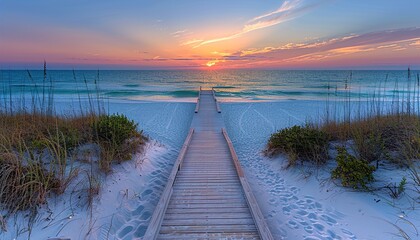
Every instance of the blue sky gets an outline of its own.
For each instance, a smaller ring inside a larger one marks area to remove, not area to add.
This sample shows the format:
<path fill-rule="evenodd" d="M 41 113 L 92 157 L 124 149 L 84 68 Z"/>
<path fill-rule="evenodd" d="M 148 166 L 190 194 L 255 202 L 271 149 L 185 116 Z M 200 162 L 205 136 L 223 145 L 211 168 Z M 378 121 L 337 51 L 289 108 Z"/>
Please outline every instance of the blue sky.
<path fill-rule="evenodd" d="M 30 1 L 0 0 L 0 68 L 31 68 L 42 65 L 44 58 L 52 68 L 149 69 L 264 68 L 294 69 L 391 68 L 420 67 L 420 0 L 395 1 L 385 0 L 298 0 L 235 1 L 161 0 L 156 1 L 66 0 L 46 0 Z"/>

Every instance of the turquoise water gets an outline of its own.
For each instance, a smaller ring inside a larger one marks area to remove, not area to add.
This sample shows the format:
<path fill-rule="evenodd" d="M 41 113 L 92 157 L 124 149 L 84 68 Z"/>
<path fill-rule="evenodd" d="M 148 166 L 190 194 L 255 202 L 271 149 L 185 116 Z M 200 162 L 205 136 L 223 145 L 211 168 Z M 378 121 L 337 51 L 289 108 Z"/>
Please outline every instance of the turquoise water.
<path fill-rule="evenodd" d="M 0 70 L 1 93 L 2 97 L 37 94 L 43 94 L 50 89 L 53 89 L 54 97 L 67 98 L 86 97 L 90 94 L 95 94 L 99 93 L 102 97 L 112 99 L 149 100 L 172 100 L 189 101 L 196 97 L 199 87 L 214 88 L 222 101 L 253 101 L 276 100 L 320 100 L 349 97 L 356 99 L 366 98 L 380 95 L 390 99 L 397 95 L 401 97 L 409 92 L 415 93 L 419 87 L 418 77 L 419 71 L 411 71 L 409 79 L 407 70 L 395 71 L 316 71 L 252 70 L 191 71 L 78 71 L 56 70 L 48 71 L 45 80 L 43 71 Z"/>

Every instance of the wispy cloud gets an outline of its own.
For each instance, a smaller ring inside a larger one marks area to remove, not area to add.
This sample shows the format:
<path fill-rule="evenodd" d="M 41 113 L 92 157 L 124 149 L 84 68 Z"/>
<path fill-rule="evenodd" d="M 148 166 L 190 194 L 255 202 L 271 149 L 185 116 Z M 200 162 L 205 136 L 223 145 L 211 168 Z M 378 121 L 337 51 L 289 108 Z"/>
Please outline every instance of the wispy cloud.
<path fill-rule="evenodd" d="M 249 21 L 244 27 L 241 33 L 245 33 L 256 30 L 272 26 L 288 21 L 300 16 L 321 5 L 324 1 L 320 0 L 316 1 L 292 0 L 288 1 L 285 1 L 280 8 L 275 11 L 256 17 Z"/>
<path fill-rule="evenodd" d="M 272 12 L 258 16 L 252 19 L 251 22 L 254 21 L 254 22 L 264 18 L 270 17 L 274 15 L 288 11 L 293 9 L 295 5 L 302 1 L 301 0 L 297 0 L 295 1 L 287 1 L 283 2 L 283 3 L 280 8 Z"/>
<path fill-rule="evenodd" d="M 300 16 L 309 11 L 317 7 L 326 0 L 309 1 L 301 0 L 287 0 L 289 1 L 284 1 L 280 8 L 274 11 L 255 17 L 247 22 L 240 31 L 230 35 L 218 38 L 210 39 L 209 40 L 191 41 L 183 43 L 182 45 L 188 45 L 195 44 L 194 48 L 213 43 L 234 39 L 239 37 L 247 33 L 279 24 L 293 19 Z"/>
<path fill-rule="evenodd" d="M 285 60 L 311 60 L 309 59 L 317 60 L 340 55 L 351 54 L 363 52 L 388 49 L 392 51 L 399 51 L 407 49 L 403 45 L 408 45 L 415 46 L 420 43 L 420 28 L 410 28 L 406 29 L 400 29 L 368 33 L 357 35 L 350 35 L 338 38 L 327 39 L 322 41 L 303 43 L 291 43 L 276 47 L 267 47 L 259 49 L 249 49 L 241 51 L 238 54 L 243 57 L 248 56 L 257 56 L 262 55 L 273 58 L 280 61 Z"/>
<path fill-rule="evenodd" d="M 199 43 L 203 42 L 203 40 L 197 39 L 192 39 L 194 40 L 190 40 L 185 42 L 181 44 L 181 46 L 195 44 L 195 43 Z"/>
<path fill-rule="evenodd" d="M 187 32 L 186 28 L 185 30 L 182 30 L 171 33 L 171 35 L 175 37 L 179 37 Z"/>

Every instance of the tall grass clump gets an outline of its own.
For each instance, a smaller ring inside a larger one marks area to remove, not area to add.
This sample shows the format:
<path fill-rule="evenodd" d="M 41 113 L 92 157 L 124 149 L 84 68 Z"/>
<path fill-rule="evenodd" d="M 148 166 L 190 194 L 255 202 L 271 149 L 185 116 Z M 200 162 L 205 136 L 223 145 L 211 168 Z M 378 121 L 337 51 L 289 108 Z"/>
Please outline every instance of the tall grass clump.
<path fill-rule="evenodd" d="M 327 133 L 335 140 L 344 141 L 351 140 L 353 144 L 352 146 L 359 158 L 370 163 L 374 161 L 377 165 L 381 159 L 386 159 L 401 165 L 409 165 L 412 157 L 412 159 L 420 157 L 420 120 L 419 116 L 405 114 L 391 115 L 382 115 L 364 118 L 347 123 L 345 122 L 330 122 L 322 126 L 323 131 Z"/>
<path fill-rule="evenodd" d="M 62 118 L 55 116 L 49 116 L 27 112 L 23 112 L 15 115 L 0 113 L 0 205 L 5 214 L 6 218 L 13 215 L 19 211 L 30 211 L 29 217 L 36 215 L 38 208 L 47 203 L 47 197 L 64 193 L 73 178 L 76 177 L 78 171 L 73 165 L 74 159 L 71 155 L 71 151 L 77 146 L 85 142 L 82 137 L 74 138 L 66 129 L 75 128 L 70 132 L 74 133 L 84 128 L 76 125 L 74 119 Z"/>

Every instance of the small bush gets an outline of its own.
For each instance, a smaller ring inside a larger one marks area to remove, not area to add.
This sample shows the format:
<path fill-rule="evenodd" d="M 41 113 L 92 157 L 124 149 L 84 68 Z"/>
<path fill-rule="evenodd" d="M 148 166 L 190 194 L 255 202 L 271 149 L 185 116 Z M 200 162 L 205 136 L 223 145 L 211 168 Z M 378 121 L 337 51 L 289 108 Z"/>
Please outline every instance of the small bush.
<path fill-rule="evenodd" d="M 139 135 L 136 130 L 137 126 L 134 122 L 129 120 L 126 116 L 117 114 L 112 115 L 103 115 L 99 117 L 98 121 L 94 123 L 94 130 L 99 139 L 99 140 L 115 144 L 116 145 L 121 146 L 126 140 Z"/>
<path fill-rule="evenodd" d="M 340 179 L 343 186 L 347 187 L 351 187 L 355 189 L 364 188 L 362 189 L 367 189 L 367 184 L 374 180 L 373 175 L 374 170 L 375 172 L 375 167 L 370 165 L 365 161 L 356 158 L 348 153 L 344 147 L 337 148 L 338 154 L 336 158 L 338 165 L 332 172 L 332 179 Z"/>
<path fill-rule="evenodd" d="M 268 142 L 267 149 L 270 155 L 282 152 L 288 154 L 289 158 L 289 165 L 294 165 L 297 159 L 317 162 L 317 164 L 325 162 L 328 158 L 328 149 L 329 139 L 327 134 L 320 130 L 310 126 L 301 127 L 296 125 L 290 128 L 286 128 L 281 130 L 276 133 L 272 134 Z"/>
<path fill-rule="evenodd" d="M 135 151 L 137 147 L 143 143 L 143 138 L 140 132 L 137 131 L 137 124 L 129 120 L 126 116 L 117 114 L 100 116 L 97 121 L 93 123 L 94 136 L 96 136 L 101 147 L 100 168 L 106 171 L 109 171 L 109 167 L 112 161 L 116 160 L 119 162 L 131 159 L 131 154 Z"/>

